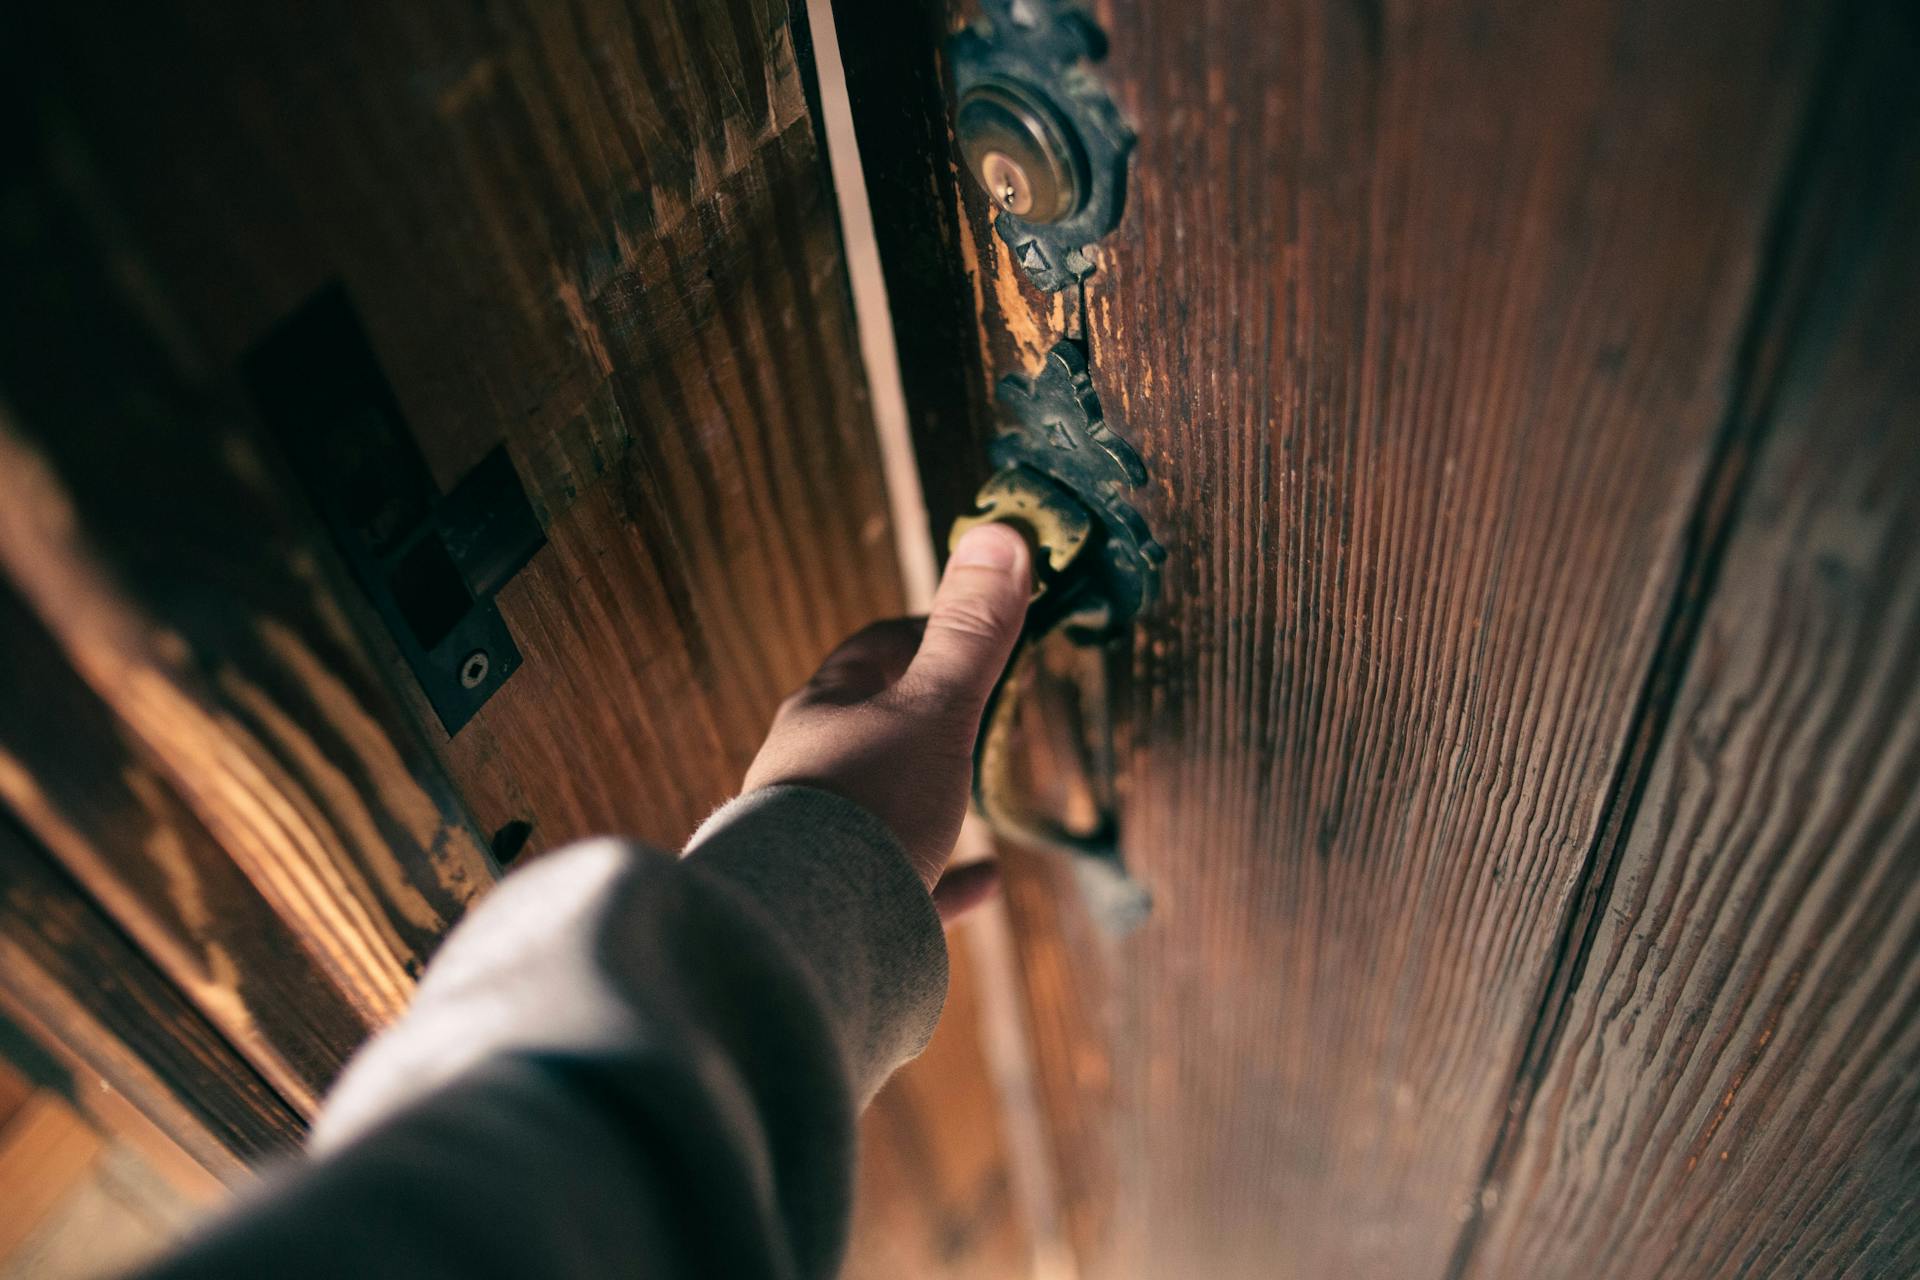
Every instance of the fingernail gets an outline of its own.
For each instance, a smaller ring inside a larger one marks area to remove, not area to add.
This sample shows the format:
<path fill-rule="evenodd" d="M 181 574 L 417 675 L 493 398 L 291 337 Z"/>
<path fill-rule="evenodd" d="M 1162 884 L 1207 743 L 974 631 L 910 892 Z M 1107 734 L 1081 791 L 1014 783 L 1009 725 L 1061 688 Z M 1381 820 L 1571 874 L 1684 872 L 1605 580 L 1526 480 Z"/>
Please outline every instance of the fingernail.
<path fill-rule="evenodd" d="M 968 531 L 954 548 L 949 560 L 949 565 L 980 567 L 1009 571 L 1014 568 L 1024 542 L 1014 529 L 992 523 L 978 526 Z"/>

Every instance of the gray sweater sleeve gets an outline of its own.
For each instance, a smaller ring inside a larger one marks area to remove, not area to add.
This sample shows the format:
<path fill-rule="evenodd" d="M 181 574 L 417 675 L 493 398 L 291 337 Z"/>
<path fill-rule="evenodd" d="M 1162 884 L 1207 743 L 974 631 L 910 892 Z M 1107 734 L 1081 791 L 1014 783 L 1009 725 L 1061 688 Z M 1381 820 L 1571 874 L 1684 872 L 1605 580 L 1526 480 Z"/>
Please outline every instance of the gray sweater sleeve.
<path fill-rule="evenodd" d="M 619 840 L 576 844 L 510 876 L 445 942 L 405 1018 L 359 1053 L 326 1103 L 307 1159 L 276 1172 L 248 1202 L 150 1272 L 154 1276 L 823 1277 L 836 1271 L 844 1246 L 852 1191 L 854 1115 L 889 1074 L 926 1045 L 945 997 L 946 945 L 930 899 L 891 833 L 860 806 L 812 788 L 779 786 L 741 797 L 709 819 L 681 859 Z"/>

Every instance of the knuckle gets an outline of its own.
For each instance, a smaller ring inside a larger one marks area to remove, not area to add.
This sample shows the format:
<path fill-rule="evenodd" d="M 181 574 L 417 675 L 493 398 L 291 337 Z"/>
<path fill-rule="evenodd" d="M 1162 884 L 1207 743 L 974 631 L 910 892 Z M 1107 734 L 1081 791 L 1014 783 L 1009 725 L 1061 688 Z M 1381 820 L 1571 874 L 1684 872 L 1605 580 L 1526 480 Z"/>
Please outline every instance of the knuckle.
<path fill-rule="evenodd" d="M 1008 630 L 1007 621 L 989 602 L 973 598 L 964 598 L 950 602 L 936 612 L 929 622 L 929 630 L 936 630 L 970 642 L 991 643 L 999 641 Z"/>

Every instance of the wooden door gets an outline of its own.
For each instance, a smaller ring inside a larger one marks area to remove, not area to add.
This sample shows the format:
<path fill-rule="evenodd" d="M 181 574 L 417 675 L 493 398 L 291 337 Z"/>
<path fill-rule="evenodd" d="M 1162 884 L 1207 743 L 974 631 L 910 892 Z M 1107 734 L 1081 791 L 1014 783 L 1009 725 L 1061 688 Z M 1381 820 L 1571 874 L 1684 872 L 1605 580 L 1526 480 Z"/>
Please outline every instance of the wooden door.
<path fill-rule="evenodd" d="M 348 1053 L 398 1013 L 433 946 L 505 867 L 580 836 L 619 831 L 674 848 L 737 784 L 778 702 L 844 634 L 905 605 L 816 107 L 804 10 L 741 0 L 731 3 L 397 6 L 307 11 L 272 5 L 15 5 L 0 21 L 8 157 L 0 185 L 0 625 L 7 651 L 0 701 L 0 1030 L 62 1056 L 66 1080 L 107 1079 L 174 1144 L 225 1178 L 295 1142 Z M 965 964 L 957 964 L 952 1017 L 931 1056 L 874 1107 L 853 1266 L 876 1275 L 932 1261 L 952 1274 L 1006 1275 L 1024 1260 Z M 472 475 L 502 476 L 532 528 L 528 556 L 476 608 L 512 640 L 515 669 L 479 678 L 485 701 L 451 722 L 412 659 L 438 649 L 438 621 L 391 613 L 329 520 L 333 477 L 311 475 L 310 437 L 352 432 L 298 416 L 322 401 L 349 414 L 398 510 L 454 501 Z"/>
<path fill-rule="evenodd" d="M 1106 420 L 1147 462 L 1140 506 L 1169 555 L 1160 599 L 1133 630 L 1130 684 L 1117 690 L 1123 856 L 1155 901 L 1148 923 L 1122 938 L 1096 928 L 1056 855 L 1008 852 L 1065 1242 L 1088 1277 L 1908 1275 L 1920 1264 L 1920 1182 L 1912 1140 L 1920 1057 L 1914 563 L 1916 559 L 1915 25 L 1909 6 L 1776 0 L 1093 3 L 1110 52 L 1092 70 L 1137 134 L 1123 216 L 1079 286 L 1039 292 L 990 225 L 996 211 L 942 138 L 951 104 L 940 48 L 973 7 L 841 0 L 838 19 L 886 256 L 934 525 L 964 508 L 984 467 L 994 379 L 1032 371 L 1060 338 L 1082 343 Z M 1002 22 L 1055 20 L 1052 5 L 994 6 Z"/>

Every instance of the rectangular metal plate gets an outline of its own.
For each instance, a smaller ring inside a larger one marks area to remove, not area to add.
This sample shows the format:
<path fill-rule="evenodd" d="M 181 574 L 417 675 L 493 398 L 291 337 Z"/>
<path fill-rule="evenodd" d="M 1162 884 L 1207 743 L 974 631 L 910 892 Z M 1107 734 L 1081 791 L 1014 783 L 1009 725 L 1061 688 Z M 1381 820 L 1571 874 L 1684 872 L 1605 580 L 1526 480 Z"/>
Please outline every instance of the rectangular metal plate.
<path fill-rule="evenodd" d="M 521 656 L 493 601 L 494 594 L 544 545 L 545 536 L 504 447 L 496 447 L 446 495 L 439 494 L 345 291 L 333 285 L 309 301 L 249 353 L 242 368 L 261 414 L 278 439 L 357 581 L 403 655 L 449 736 L 457 732 L 520 665 Z"/>

